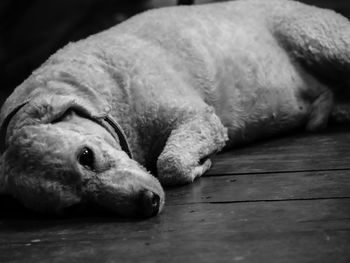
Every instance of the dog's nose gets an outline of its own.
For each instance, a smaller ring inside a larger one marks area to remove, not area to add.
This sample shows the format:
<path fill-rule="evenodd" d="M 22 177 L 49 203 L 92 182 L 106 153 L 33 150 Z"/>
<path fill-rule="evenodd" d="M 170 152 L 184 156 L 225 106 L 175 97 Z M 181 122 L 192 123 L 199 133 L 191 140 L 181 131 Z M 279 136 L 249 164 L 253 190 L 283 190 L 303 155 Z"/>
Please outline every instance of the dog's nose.
<path fill-rule="evenodd" d="M 159 211 L 160 205 L 160 196 L 157 194 L 153 192 L 148 190 L 145 190 L 140 193 L 140 206 L 141 204 L 140 210 L 141 208 L 140 214 L 141 216 L 148 217 L 156 215 Z"/>

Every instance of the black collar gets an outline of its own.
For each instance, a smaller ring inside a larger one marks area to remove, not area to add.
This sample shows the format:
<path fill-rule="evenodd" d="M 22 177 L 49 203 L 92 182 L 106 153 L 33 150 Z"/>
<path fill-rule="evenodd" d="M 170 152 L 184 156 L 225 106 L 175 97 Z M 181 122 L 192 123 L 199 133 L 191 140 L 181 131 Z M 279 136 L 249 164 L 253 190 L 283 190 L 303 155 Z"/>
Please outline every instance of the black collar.
<path fill-rule="evenodd" d="M 113 119 L 110 115 L 100 118 L 93 118 L 92 116 L 92 120 L 98 123 L 106 129 L 111 133 L 113 137 L 117 137 L 122 150 L 127 153 L 130 158 L 133 159 L 132 153 L 125 134 L 123 130 L 117 121 Z M 6 135 L 8 126 L 11 120 L 18 111 L 29 102 L 24 102 L 26 103 L 21 104 L 18 106 L 9 114 L 7 116 L 3 122 L 1 127 L 0 130 L 0 153 L 2 154 L 6 149 Z M 112 129 L 109 129 L 105 126 L 108 126 Z M 114 135 L 111 131 L 115 132 L 115 134 Z"/>
<path fill-rule="evenodd" d="M 102 122 L 105 123 L 110 126 L 117 136 L 120 145 L 122 150 L 127 153 L 130 158 L 133 159 L 132 153 L 125 134 L 123 130 L 117 121 L 113 119 L 110 115 L 108 115 L 103 118 L 101 118 Z M 111 135 L 115 136 L 114 134 Z M 98 121 L 97 118 L 96 121 Z M 106 125 L 101 125 L 104 126 Z"/>

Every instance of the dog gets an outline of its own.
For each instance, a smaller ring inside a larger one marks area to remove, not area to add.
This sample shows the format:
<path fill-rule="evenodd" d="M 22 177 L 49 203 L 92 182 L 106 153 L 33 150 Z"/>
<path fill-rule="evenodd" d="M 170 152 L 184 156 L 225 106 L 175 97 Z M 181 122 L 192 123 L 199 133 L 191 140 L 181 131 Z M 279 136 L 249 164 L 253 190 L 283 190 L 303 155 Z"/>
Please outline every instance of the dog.
<path fill-rule="evenodd" d="M 345 123 L 350 121 L 349 86 L 350 62 L 350 24 L 347 19 L 334 12 L 287 0 L 239 0 L 237 1 L 196 6 L 181 6 L 152 10 L 135 16 L 115 27 L 66 46 L 54 54 L 12 93 L 2 107 L 0 118 L 2 140 L 1 149 L 0 189 L 3 194 L 11 194 L 29 208 L 42 212 L 63 214 L 79 205 L 87 207 L 92 204 L 121 216 L 132 217 L 150 217 L 158 214 L 164 206 L 165 198 L 162 186 L 188 184 L 205 173 L 211 166 L 210 157 L 221 150 L 303 127 L 310 132 L 326 128 L 328 121 Z"/>

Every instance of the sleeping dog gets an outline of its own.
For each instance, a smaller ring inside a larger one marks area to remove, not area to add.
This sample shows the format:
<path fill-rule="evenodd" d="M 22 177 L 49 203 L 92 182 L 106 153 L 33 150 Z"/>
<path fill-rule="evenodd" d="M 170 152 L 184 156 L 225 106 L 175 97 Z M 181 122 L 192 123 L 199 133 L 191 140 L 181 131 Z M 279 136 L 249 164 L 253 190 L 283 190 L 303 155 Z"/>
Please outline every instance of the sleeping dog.
<path fill-rule="evenodd" d="M 161 185 L 177 185 L 190 183 L 205 173 L 211 166 L 210 156 L 223 149 L 301 127 L 314 131 L 326 127 L 329 119 L 335 122 L 348 122 L 350 118 L 350 96 L 348 91 L 350 68 L 350 22 L 334 12 L 291 1 L 275 0 L 240 0 L 231 2 L 194 6 L 183 6 L 153 10 L 136 16 L 117 26 L 81 41 L 67 45 L 52 56 L 13 92 L 2 107 L 0 119 L 1 131 L 0 188 L 2 193 L 12 194 L 30 209 L 61 214 L 77 205 L 95 205 L 122 216 L 152 216 L 161 212 L 165 199 Z"/>

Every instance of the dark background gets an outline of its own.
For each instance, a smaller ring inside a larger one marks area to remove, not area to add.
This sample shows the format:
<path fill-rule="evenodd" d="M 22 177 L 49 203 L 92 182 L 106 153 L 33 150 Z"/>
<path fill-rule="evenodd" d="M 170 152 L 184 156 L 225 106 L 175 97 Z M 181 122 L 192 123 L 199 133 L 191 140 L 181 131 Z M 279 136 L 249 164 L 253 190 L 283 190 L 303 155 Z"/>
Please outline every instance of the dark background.
<path fill-rule="evenodd" d="M 56 50 L 71 41 L 75 41 L 119 23 L 135 14 L 149 9 L 180 4 L 187 4 L 193 2 L 200 4 L 217 1 L 211 0 L 96 0 L 0 0 L 0 7 L 0 106 L 12 90 L 31 74 L 30 73 L 42 63 Z M 350 16 L 350 0 L 304 0 L 303 2 L 319 6 L 333 9 L 349 18 Z"/>

